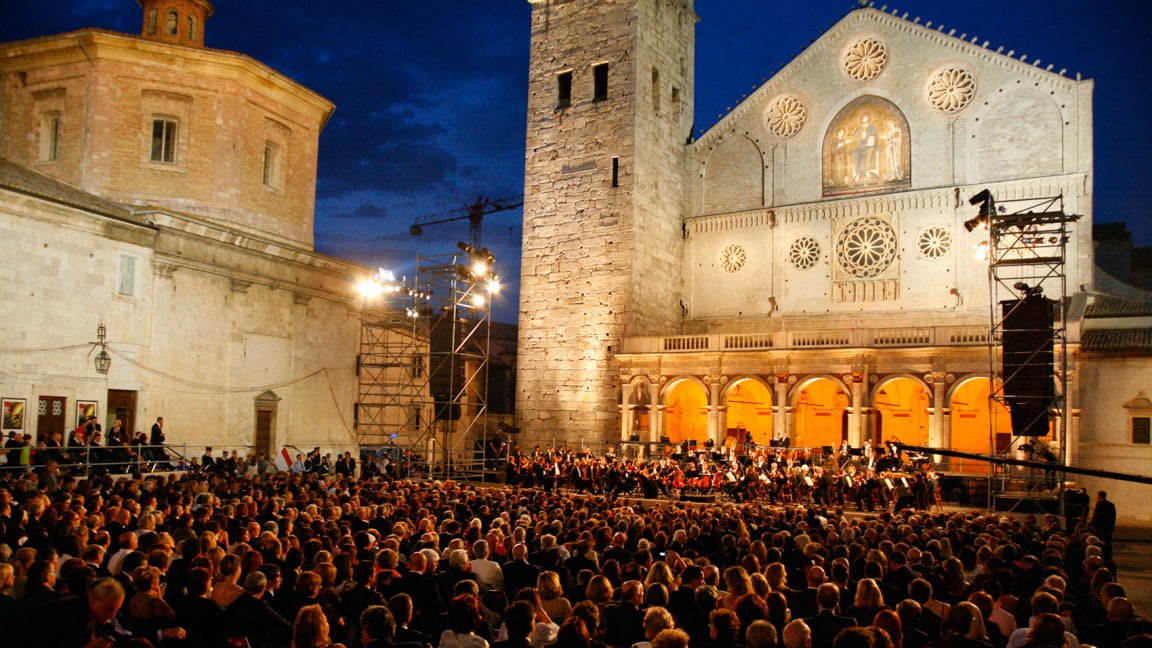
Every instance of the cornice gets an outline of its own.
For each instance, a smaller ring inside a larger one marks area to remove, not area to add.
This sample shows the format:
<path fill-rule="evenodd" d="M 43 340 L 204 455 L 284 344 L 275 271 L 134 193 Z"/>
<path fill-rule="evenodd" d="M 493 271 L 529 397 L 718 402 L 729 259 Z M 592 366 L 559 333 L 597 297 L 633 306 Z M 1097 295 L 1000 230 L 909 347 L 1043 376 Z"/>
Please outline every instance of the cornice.
<path fill-rule="evenodd" d="M 845 218 L 880 213 L 897 214 L 909 211 L 930 209 L 951 210 L 967 208 L 967 197 L 980 189 L 957 187 L 940 187 L 895 193 L 833 199 L 815 202 L 778 206 L 688 218 L 686 224 L 691 235 L 807 222 L 834 221 Z M 999 201 L 1037 199 L 1061 195 L 1067 197 L 1085 194 L 1088 174 L 1078 173 L 1043 178 L 984 184 L 979 188 L 988 188 Z"/>

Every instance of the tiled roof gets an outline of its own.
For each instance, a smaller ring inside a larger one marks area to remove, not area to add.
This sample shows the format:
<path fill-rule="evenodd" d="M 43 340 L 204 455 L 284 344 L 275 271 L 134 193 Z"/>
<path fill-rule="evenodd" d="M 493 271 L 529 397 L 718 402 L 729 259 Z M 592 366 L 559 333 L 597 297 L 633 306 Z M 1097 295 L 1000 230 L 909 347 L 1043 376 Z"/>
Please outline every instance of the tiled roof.
<path fill-rule="evenodd" d="M 28 168 L 0 157 L 0 187 L 57 203 L 95 213 L 144 224 L 145 220 L 133 214 L 128 206 L 104 199 L 34 171 Z"/>
<path fill-rule="evenodd" d="M 1091 303 L 1086 308 L 1084 318 L 1134 317 L 1145 316 L 1152 316 L 1152 303 L 1133 301 L 1105 295 L 1099 295 L 1094 297 Z"/>
<path fill-rule="evenodd" d="M 1142 351 L 1152 351 L 1152 328 L 1123 328 L 1121 329 L 1088 329 L 1083 331 L 1081 335 L 1081 350 L 1089 352 Z"/>

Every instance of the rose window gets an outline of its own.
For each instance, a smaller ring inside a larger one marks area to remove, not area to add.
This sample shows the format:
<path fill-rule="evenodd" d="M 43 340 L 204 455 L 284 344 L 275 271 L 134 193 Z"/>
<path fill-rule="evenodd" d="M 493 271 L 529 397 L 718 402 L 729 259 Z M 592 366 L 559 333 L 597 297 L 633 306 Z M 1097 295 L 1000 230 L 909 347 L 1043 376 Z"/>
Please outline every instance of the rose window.
<path fill-rule="evenodd" d="M 844 68 L 849 77 L 858 81 L 865 81 L 875 78 L 883 69 L 887 61 L 887 48 L 881 41 L 871 38 L 866 38 L 853 44 L 846 53 L 844 60 Z"/>
<path fill-rule="evenodd" d="M 794 267 L 801 270 L 810 268 L 814 266 L 818 260 L 820 251 L 818 242 L 813 237 L 802 237 L 795 240 L 790 247 L 789 255 L 789 259 Z"/>
<path fill-rule="evenodd" d="M 767 112 L 767 124 L 770 131 L 779 138 L 787 138 L 797 133 L 803 126 L 806 120 L 807 110 L 802 101 L 794 95 L 783 95 L 773 101 Z"/>
<path fill-rule="evenodd" d="M 918 248 L 921 255 L 926 258 L 931 259 L 939 259 L 948 253 L 950 249 L 952 241 L 952 237 L 950 232 L 947 228 L 940 226 L 931 226 L 921 232 L 918 239 Z"/>
<path fill-rule="evenodd" d="M 744 265 L 746 261 L 746 252 L 744 248 L 737 244 L 731 244 L 722 249 L 720 256 L 720 265 L 725 272 L 734 273 L 740 270 Z"/>
<path fill-rule="evenodd" d="M 950 114 L 957 112 L 967 106 L 975 96 L 976 82 L 972 74 L 966 69 L 954 67 L 949 67 L 938 72 L 930 79 L 927 89 L 927 97 L 930 104 L 939 111 Z"/>
<path fill-rule="evenodd" d="M 860 278 L 868 278 L 877 276 L 890 266 L 896 255 L 896 235 L 889 224 L 876 217 L 865 217 L 852 222 L 840 234 L 836 247 L 836 253 L 839 264 L 848 274 Z"/>

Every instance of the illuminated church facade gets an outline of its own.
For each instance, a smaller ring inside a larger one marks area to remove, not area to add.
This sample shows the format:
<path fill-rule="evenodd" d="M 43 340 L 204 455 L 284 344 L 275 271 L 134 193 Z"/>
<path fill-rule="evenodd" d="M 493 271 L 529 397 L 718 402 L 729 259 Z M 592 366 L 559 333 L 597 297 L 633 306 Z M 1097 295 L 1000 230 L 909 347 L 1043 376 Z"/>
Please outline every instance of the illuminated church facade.
<path fill-rule="evenodd" d="M 1092 81 L 1073 78 L 952 30 L 873 8 L 854 9 L 698 138 L 692 138 L 694 29 L 697 19 L 690 0 L 533 1 L 517 411 L 525 433 L 543 439 L 727 444 L 779 440 L 810 448 L 891 441 L 978 453 L 1002 451 L 1011 445 L 1011 422 L 992 384 L 989 263 L 975 254 L 989 234 L 965 226 L 979 211 L 968 200 L 986 188 L 1000 205 L 1052 198 L 1070 215 L 1062 274 L 1066 283 L 1067 397 L 1053 428 L 1069 430 L 1065 446 L 1069 463 L 1138 473 L 1140 462 L 1152 458 L 1146 435 L 1134 435 L 1149 402 L 1140 390 L 1148 372 L 1146 293 L 1116 282 L 1093 267 L 1093 184 Z M 1061 286 L 1048 280 L 1047 296 L 1060 297 Z"/>

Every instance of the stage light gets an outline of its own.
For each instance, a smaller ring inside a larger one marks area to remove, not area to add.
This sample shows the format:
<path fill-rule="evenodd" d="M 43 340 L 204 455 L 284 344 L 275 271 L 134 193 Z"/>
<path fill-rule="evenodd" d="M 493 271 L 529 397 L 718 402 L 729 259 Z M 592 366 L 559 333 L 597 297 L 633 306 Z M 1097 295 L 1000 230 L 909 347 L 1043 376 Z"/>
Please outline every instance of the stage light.
<path fill-rule="evenodd" d="M 977 260 L 984 262 L 988 260 L 990 255 L 989 250 L 989 245 L 987 241 L 978 241 L 973 247 L 974 255 Z"/>
<path fill-rule="evenodd" d="M 359 280 L 356 287 L 357 292 L 362 296 L 366 298 L 373 299 L 381 296 L 384 292 L 384 286 L 372 278 Z"/>
<path fill-rule="evenodd" d="M 492 295 L 499 293 L 501 286 L 498 277 L 493 276 L 493 277 L 489 279 L 486 285 L 486 289 L 489 294 Z"/>
<path fill-rule="evenodd" d="M 989 189 L 984 189 L 970 198 L 969 203 L 973 206 L 984 203 L 992 199 Z"/>

